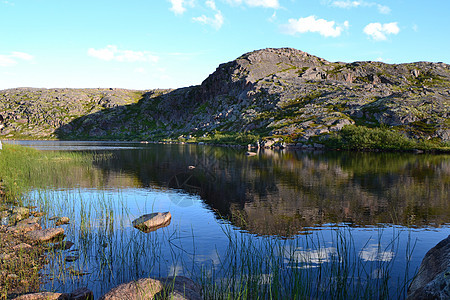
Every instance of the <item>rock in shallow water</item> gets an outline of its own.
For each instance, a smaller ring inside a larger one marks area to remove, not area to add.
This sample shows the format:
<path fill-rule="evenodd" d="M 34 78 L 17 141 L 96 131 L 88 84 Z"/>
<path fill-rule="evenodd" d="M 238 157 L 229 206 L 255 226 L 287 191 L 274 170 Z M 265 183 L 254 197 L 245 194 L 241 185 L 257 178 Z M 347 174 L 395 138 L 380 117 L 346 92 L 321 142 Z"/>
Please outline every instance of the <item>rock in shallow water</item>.
<path fill-rule="evenodd" d="M 170 212 L 166 212 L 160 213 L 153 213 L 144 215 L 133 221 L 132 223 L 134 227 L 142 231 L 147 233 L 169 225 L 171 220 L 171 216 Z"/>
<path fill-rule="evenodd" d="M 65 224 L 67 224 L 71 221 L 70 220 L 68 217 L 62 217 L 58 218 L 58 219 L 55 224 L 57 226 Z"/>
<path fill-rule="evenodd" d="M 39 242 L 47 242 L 52 240 L 63 235 L 64 233 L 64 229 L 60 228 L 47 228 L 47 229 L 32 231 L 27 233 L 27 236 L 33 240 Z"/>
<path fill-rule="evenodd" d="M 411 300 L 414 299 L 450 299 L 450 234 L 448 237 L 440 242 L 434 247 L 427 252 L 420 266 L 417 276 L 415 277 L 408 290 L 408 295 L 407 299 Z"/>

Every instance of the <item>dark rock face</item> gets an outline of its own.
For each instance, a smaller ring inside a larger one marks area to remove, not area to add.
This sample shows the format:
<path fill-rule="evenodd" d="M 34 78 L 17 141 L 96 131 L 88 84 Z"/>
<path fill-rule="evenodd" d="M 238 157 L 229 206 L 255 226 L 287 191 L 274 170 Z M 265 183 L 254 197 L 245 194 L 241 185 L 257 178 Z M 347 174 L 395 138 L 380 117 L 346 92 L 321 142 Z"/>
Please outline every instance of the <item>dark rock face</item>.
<path fill-rule="evenodd" d="M 450 235 L 427 252 L 420 266 L 417 277 L 412 282 L 408 290 L 408 299 L 450 299 Z"/>
<path fill-rule="evenodd" d="M 345 124 L 376 126 L 382 124 L 393 127 L 411 138 L 450 141 L 450 66 L 443 63 L 420 62 L 394 65 L 377 62 L 355 62 L 351 63 L 331 62 L 298 50 L 289 48 L 274 49 L 270 48 L 247 53 L 230 62 L 222 64 L 200 85 L 173 90 L 129 91 L 123 90 L 52 90 L 18 89 L 0 91 L 0 108 L 5 111 L 5 126 L 0 132 L 0 136 L 13 136 L 18 132 L 23 135 L 43 137 L 53 136 L 69 139 L 159 139 L 168 137 L 212 135 L 217 131 L 234 133 L 238 132 L 255 133 L 266 136 L 290 136 L 294 141 L 308 142 L 311 137 L 327 135 L 331 132 L 341 130 Z"/>

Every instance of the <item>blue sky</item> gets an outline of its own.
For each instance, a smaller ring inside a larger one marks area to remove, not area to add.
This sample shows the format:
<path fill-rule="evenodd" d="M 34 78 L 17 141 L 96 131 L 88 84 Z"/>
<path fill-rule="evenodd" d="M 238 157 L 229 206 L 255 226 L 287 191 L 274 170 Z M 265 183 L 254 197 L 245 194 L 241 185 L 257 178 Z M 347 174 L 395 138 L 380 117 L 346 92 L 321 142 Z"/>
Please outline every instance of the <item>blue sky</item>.
<path fill-rule="evenodd" d="M 450 0 L 414 0 L 234 0 L 89 0 L 0 0 L 0 89 L 19 87 L 43 87 L 47 88 L 66 87 L 111 87 L 137 89 L 174 88 L 199 84 L 222 63 L 232 60 L 247 52 L 268 47 L 290 47 L 302 50 L 330 61 L 343 61 L 378 60 L 388 63 L 427 61 L 450 63 Z"/>

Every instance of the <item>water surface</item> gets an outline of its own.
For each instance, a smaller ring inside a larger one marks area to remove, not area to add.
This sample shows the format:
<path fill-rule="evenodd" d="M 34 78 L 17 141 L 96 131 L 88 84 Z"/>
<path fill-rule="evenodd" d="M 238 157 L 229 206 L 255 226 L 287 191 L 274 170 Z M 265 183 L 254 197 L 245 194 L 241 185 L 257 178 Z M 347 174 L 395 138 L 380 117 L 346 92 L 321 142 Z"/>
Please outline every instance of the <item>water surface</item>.
<path fill-rule="evenodd" d="M 448 155 L 420 155 L 400 153 L 367 153 L 282 151 L 263 150 L 253 157 L 246 156 L 244 149 L 189 145 L 165 145 L 124 142 L 92 142 L 20 141 L 21 144 L 43 150 L 90 152 L 105 154 L 105 158 L 90 165 L 67 170 L 67 178 L 49 178 L 47 189 L 35 189 L 30 197 L 45 206 L 50 206 L 51 214 L 69 216 L 74 221 L 66 228 L 67 238 L 75 243 L 75 252 L 80 258 L 74 262 L 65 262 L 64 258 L 71 252 L 63 253 L 45 271 L 55 279 L 45 283 L 44 288 L 68 292 L 79 286 L 89 286 L 97 297 L 119 283 L 138 278 L 150 276 L 184 275 L 195 278 L 202 269 L 224 266 L 232 255 L 239 257 L 234 246 L 249 243 L 277 243 L 283 246 L 271 255 L 281 257 L 287 265 L 294 260 L 309 260 L 305 268 L 311 270 L 331 262 L 337 251 L 336 241 L 340 236 L 352 242 L 352 259 L 364 263 L 374 279 L 384 276 L 381 270 L 388 264 L 393 278 L 406 272 L 411 278 L 426 252 L 450 233 L 450 160 Z M 146 234 L 132 227 L 131 221 L 143 214 L 158 211 L 171 211 L 173 220 L 168 227 Z M 397 282 L 390 282 L 394 297 L 404 297 L 405 290 L 396 290 Z M 271 279 L 271 269 L 265 275 Z M 405 253 L 412 257 L 408 263 Z"/>

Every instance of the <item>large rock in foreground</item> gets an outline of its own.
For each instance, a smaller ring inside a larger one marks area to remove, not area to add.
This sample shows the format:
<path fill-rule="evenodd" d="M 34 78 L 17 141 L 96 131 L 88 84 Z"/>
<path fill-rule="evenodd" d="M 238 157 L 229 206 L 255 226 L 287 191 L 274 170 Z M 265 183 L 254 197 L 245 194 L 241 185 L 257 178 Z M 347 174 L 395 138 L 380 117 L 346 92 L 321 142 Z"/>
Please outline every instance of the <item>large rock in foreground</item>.
<path fill-rule="evenodd" d="M 159 279 L 145 278 L 122 284 L 114 288 L 100 298 L 100 300 L 119 300 L 123 299 L 136 300 L 152 299 L 156 298 L 159 299 L 166 295 L 168 299 L 189 300 L 199 300 L 203 298 L 200 295 L 200 287 L 190 279 L 182 276 L 172 277 L 164 279 Z"/>
<path fill-rule="evenodd" d="M 153 213 L 144 215 L 133 221 L 132 223 L 134 227 L 142 231 L 147 233 L 169 225 L 171 220 L 171 216 L 170 212 L 160 212 L 156 213 Z"/>
<path fill-rule="evenodd" d="M 427 252 L 420 266 L 418 274 L 411 284 L 408 290 L 408 299 L 450 299 L 450 235 Z"/>

